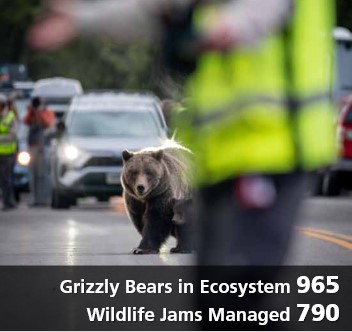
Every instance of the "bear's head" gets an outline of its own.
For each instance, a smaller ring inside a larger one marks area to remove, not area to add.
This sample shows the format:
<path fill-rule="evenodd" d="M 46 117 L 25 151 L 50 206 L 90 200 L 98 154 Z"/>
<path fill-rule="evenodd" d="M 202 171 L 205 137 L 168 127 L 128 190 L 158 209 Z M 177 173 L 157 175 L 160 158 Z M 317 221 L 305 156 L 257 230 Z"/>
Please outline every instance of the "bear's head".
<path fill-rule="evenodd" d="M 162 185 L 165 172 L 163 165 L 161 161 L 163 157 L 163 151 L 161 150 L 134 153 L 124 149 L 122 156 L 124 165 L 122 174 L 124 186 L 138 198 L 140 199 L 144 199 L 156 189 Z"/>

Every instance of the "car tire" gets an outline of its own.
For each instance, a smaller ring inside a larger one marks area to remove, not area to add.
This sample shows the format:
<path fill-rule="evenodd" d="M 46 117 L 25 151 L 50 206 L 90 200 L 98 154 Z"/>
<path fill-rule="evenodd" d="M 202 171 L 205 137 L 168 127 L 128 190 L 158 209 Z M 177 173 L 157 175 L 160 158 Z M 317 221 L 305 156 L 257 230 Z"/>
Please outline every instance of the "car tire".
<path fill-rule="evenodd" d="M 339 180 L 338 174 L 334 172 L 330 172 L 325 176 L 324 183 L 324 194 L 325 192 L 326 196 L 333 197 L 339 196 L 341 192 L 341 188 Z"/>
<path fill-rule="evenodd" d="M 324 194 L 324 174 L 321 174 L 317 173 L 317 174 L 312 175 L 311 182 L 310 181 L 311 188 L 311 192 L 313 196 L 323 196 Z"/>
<path fill-rule="evenodd" d="M 21 192 L 19 190 L 15 190 L 14 193 L 14 197 L 17 204 L 19 204 L 21 199 Z"/>
<path fill-rule="evenodd" d="M 110 198 L 109 196 L 98 196 L 97 198 L 98 202 L 104 203 L 109 202 Z"/>
<path fill-rule="evenodd" d="M 68 195 L 64 195 L 61 191 L 57 189 L 53 189 L 52 194 L 51 207 L 54 209 L 69 209 L 71 205 L 71 201 Z"/>

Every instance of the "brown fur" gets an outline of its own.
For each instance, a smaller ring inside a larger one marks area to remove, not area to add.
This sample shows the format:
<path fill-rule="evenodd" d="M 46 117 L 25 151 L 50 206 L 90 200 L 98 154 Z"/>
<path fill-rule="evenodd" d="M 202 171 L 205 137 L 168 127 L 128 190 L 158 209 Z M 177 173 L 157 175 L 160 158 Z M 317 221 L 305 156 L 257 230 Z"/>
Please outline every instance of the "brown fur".
<path fill-rule="evenodd" d="M 142 236 L 142 240 L 135 253 L 145 253 L 158 252 L 161 245 L 169 235 L 176 234 L 173 221 L 174 215 L 174 202 L 189 199 L 191 195 L 190 182 L 190 169 L 189 160 L 191 155 L 190 151 L 172 141 L 168 141 L 163 147 L 146 149 L 134 153 L 127 151 L 123 151 L 124 168 L 122 173 L 121 180 L 124 190 L 124 198 L 129 217 Z M 182 250 L 186 251 L 187 245 L 183 243 L 182 239 L 178 238 L 178 245 Z"/>

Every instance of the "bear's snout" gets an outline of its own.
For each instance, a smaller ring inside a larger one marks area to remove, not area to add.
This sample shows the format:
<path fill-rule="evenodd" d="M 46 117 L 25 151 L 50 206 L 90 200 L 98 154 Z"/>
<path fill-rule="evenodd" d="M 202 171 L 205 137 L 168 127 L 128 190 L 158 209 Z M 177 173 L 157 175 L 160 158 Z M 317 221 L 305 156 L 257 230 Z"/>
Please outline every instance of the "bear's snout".
<path fill-rule="evenodd" d="M 144 185 L 137 185 L 137 191 L 139 194 L 143 194 L 145 192 L 145 188 Z"/>
<path fill-rule="evenodd" d="M 137 177 L 134 188 L 137 195 L 142 196 L 143 196 L 147 193 L 149 189 L 149 185 L 147 179 L 143 174 L 139 174 Z"/>

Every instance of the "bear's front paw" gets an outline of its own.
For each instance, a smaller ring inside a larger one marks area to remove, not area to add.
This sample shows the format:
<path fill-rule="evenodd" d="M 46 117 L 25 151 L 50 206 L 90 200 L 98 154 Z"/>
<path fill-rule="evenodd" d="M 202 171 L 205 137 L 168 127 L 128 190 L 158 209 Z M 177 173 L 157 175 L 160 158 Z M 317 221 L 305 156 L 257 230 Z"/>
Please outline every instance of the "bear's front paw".
<path fill-rule="evenodd" d="M 153 249 L 145 249 L 139 248 L 135 248 L 132 250 L 132 254 L 136 255 L 149 254 L 158 254 L 159 252 L 159 250 Z"/>
<path fill-rule="evenodd" d="M 192 253 L 192 250 L 185 248 L 175 247 L 170 249 L 170 253 L 172 253 L 187 254 Z"/>

